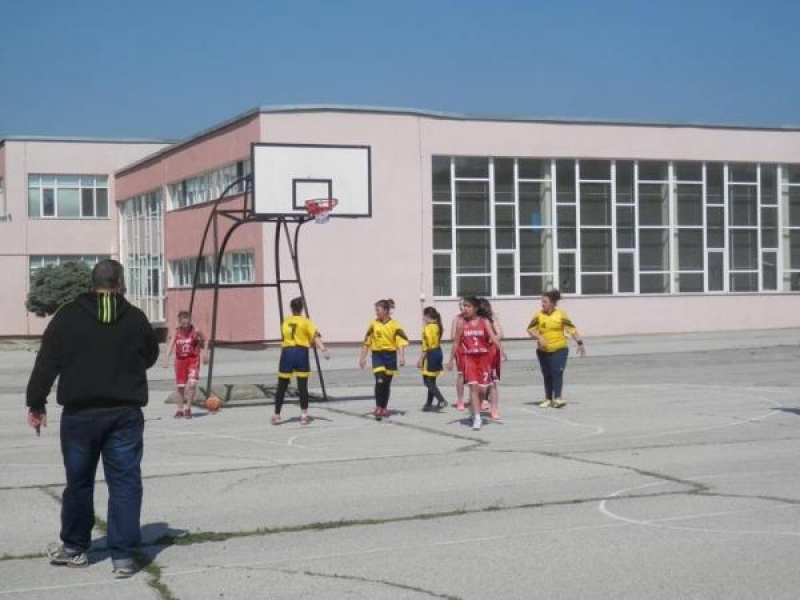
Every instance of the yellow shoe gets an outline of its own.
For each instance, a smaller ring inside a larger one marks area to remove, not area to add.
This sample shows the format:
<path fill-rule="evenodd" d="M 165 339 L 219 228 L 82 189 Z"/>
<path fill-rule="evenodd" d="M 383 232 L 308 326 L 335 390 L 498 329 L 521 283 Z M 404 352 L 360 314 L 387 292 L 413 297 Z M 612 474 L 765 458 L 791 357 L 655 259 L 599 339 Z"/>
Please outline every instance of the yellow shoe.
<path fill-rule="evenodd" d="M 556 399 L 552 401 L 552 406 L 555 408 L 563 408 L 566 404 L 567 403 L 560 398 L 556 398 Z"/>
<path fill-rule="evenodd" d="M 544 408 L 552 407 L 554 405 L 552 401 L 548 399 L 544 399 L 537 403 L 539 407 Z"/>

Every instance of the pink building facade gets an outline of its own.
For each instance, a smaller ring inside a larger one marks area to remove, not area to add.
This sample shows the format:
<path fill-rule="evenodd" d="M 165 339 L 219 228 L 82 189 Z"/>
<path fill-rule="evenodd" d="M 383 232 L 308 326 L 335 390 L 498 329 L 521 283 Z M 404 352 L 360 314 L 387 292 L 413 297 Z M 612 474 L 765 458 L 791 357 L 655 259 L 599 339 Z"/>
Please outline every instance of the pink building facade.
<path fill-rule="evenodd" d="M 250 172 L 252 143 L 355 145 L 371 147 L 371 218 L 331 220 L 327 225 L 303 225 L 300 237 L 301 269 L 309 311 L 328 341 L 351 342 L 361 340 L 377 299 L 394 298 L 397 318 L 411 333 L 419 330 L 421 307 L 434 304 L 447 319 L 455 313 L 459 295 L 489 296 L 510 337 L 522 337 L 543 289 L 560 288 L 564 307 L 587 335 L 608 335 L 794 327 L 797 323 L 800 284 L 800 130 L 476 119 L 417 112 L 322 107 L 254 110 L 118 170 L 115 179 L 115 200 L 120 210 L 121 256 L 129 272 L 129 294 L 155 321 L 174 326 L 176 311 L 187 308 L 195 260 L 211 203 L 228 183 Z M 279 327 L 275 290 L 253 287 L 221 289 L 216 337 L 229 342 L 275 339 Z M 274 281 L 273 224 L 251 223 L 238 229 L 224 255 L 222 283 L 243 286 Z M 198 290 L 194 318 L 202 330 L 211 328 L 210 291 Z M 243 187 L 226 202 L 239 207 L 245 200 Z M 208 258 L 203 260 L 200 279 L 210 281 Z"/>
<path fill-rule="evenodd" d="M 0 337 L 39 336 L 49 320 L 28 313 L 25 308 L 31 272 L 42 266 L 73 260 L 82 260 L 91 264 L 100 259 L 119 256 L 118 212 L 114 203 L 114 170 L 166 147 L 164 142 L 111 140 L 24 138 L 0 139 L 0 266 L 5 282 L 0 288 Z"/>

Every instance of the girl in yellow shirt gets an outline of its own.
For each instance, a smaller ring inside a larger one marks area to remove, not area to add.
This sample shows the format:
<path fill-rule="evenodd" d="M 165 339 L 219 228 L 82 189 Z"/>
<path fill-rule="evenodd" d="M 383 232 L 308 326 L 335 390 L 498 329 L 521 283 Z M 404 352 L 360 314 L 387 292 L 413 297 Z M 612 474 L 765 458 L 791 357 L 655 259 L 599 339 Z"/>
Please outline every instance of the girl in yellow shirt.
<path fill-rule="evenodd" d="M 405 366 L 404 348 L 408 343 L 408 339 L 401 325 L 391 318 L 391 312 L 394 307 L 394 300 L 380 300 L 375 303 L 375 320 L 371 322 L 366 333 L 359 361 L 360 368 L 365 368 L 367 352 L 372 352 L 372 368 L 375 378 L 375 395 L 376 407 L 374 413 L 375 418 L 379 420 L 388 415 L 387 409 L 390 396 L 390 391 L 392 379 L 397 372 L 398 365 Z"/>
<path fill-rule="evenodd" d="M 422 334 L 422 353 L 416 366 L 422 370 L 423 382 L 427 389 L 427 399 L 422 411 L 433 411 L 433 399 L 437 400 L 436 409 L 440 410 L 448 405 L 437 385 L 437 379 L 443 370 L 443 354 L 441 346 L 441 341 L 443 329 L 440 313 L 433 306 L 428 306 L 423 311 L 424 328 Z"/>
<path fill-rule="evenodd" d="M 576 328 L 565 312 L 556 308 L 561 293 L 557 290 L 550 290 L 543 293 L 541 297 L 541 309 L 534 316 L 527 328 L 529 336 L 537 341 L 537 354 L 544 382 L 545 398 L 537 404 L 543 408 L 549 407 L 562 408 L 567 404 L 562 398 L 563 376 L 569 352 L 566 334 L 570 335 L 577 343 L 577 355 L 583 357 L 585 353 L 583 341 Z"/>

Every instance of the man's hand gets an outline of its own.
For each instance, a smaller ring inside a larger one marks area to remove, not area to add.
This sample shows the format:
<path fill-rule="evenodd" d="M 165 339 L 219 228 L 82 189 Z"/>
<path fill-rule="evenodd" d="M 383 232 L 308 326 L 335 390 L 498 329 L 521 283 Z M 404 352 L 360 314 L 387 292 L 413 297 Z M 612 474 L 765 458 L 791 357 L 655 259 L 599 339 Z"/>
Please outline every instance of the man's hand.
<path fill-rule="evenodd" d="M 29 426 L 35 429 L 36 435 L 39 436 L 40 434 L 41 427 L 47 427 L 47 416 L 46 412 L 29 411 L 27 419 Z"/>

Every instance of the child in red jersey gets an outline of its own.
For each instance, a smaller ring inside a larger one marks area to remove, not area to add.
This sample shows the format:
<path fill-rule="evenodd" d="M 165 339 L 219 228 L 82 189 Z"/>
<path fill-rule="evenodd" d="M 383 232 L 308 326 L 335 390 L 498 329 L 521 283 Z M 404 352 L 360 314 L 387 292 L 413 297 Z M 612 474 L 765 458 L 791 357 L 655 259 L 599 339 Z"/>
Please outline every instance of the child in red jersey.
<path fill-rule="evenodd" d="M 176 329 L 163 366 L 168 367 L 172 353 L 175 352 L 175 371 L 178 407 L 174 417 L 192 419 L 192 406 L 200 373 L 200 364 L 204 357 L 205 336 L 193 326 L 191 314 L 187 311 L 180 311 L 178 315 L 179 325 Z"/>
<path fill-rule="evenodd" d="M 463 322 L 458 325 L 454 338 L 448 370 L 452 369 L 457 352 L 461 352 L 463 358 L 465 383 L 470 392 L 472 423 L 472 430 L 479 430 L 482 424 L 480 410 L 481 397 L 483 392 L 492 385 L 492 367 L 493 353 L 498 352 L 504 361 L 506 356 L 487 316 L 480 307 L 480 301 L 476 298 L 464 298 L 464 315 Z"/>

